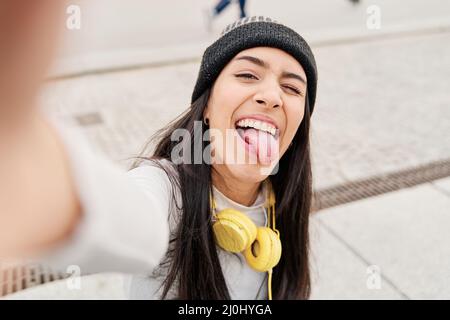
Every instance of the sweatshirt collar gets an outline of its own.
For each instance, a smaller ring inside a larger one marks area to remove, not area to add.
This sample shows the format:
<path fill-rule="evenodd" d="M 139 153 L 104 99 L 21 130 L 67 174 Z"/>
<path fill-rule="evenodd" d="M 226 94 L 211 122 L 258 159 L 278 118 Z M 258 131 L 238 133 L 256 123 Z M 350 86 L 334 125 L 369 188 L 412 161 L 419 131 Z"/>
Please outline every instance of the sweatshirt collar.
<path fill-rule="evenodd" d="M 213 185 L 213 196 L 215 201 L 216 207 L 216 212 L 229 208 L 237 210 L 247 215 L 253 222 L 259 226 L 264 226 L 266 222 L 266 210 L 265 206 L 266 202 L 266 184 L 263 183 L 261 188 L 255 201 L 251 206 L 245 206 L 236 202 L 232 200 L 227 197 L 222 193 Z"/>

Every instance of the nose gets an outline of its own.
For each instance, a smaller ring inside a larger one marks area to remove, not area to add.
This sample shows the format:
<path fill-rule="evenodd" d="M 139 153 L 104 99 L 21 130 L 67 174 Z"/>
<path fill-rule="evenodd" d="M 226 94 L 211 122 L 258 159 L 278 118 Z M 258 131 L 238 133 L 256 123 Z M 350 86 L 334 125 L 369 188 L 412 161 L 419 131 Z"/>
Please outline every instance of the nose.
<path fill-rule="evenodd" d="M 254 101 L 269 108 L 274 108 L 281 107 L 283 103 L 280 92 L 281 90 L 278 86 L 278 84 L 276 87 L 272 85 L 271 86 L 267 86 L 256 93 L 254 97 Z"/>

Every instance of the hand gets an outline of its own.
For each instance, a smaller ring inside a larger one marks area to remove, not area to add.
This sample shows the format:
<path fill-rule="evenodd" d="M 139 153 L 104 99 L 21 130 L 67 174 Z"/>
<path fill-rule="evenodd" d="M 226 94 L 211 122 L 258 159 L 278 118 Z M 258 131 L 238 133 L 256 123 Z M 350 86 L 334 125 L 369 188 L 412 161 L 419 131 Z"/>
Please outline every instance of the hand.
<path fill-rule="evenodd" d="M 55 52 L 58 34 L 64 29 L 64 1 L 46 0 L 33 1 L 23 0 L 0 0 L 0 129 L 13 129 L 19 121 L 27 121 L 29 110 L 35 107 L 34 100 Z"/>
<path fill-rule="evenodd" d="M 29 126 L 24 126 L 20 133 L 11 137 L 7 152 L 2 152 L 0 165 L 0 258 L 13 258 L 36 253 L 67 237 L 75 226 L 80 215 L 81 209 L 71 174 L 69 163 L 64 149 L 58 136 L 52 127 L 38 115 L 29 122 Z"/>

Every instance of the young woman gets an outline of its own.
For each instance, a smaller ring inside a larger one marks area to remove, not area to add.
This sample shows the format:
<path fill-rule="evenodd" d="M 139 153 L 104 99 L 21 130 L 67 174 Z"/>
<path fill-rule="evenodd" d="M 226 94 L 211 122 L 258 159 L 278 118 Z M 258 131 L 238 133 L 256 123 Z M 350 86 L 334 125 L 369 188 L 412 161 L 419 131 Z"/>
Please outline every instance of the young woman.
<path fill-rule="evenodd" d="M 205 50 L 189 109 L 154 137 L 156 148 L 152 155 L 144 153 L 129 172 L 124 173 L 104 159 L 98 158 L 75 132 L 57 121 L 39 119 L 28 123 L 34 139 L 42 137 L 34 149 L 43 146 L 53 166 L 43 165 L 44 174 L 31 180 L 30 185 L 37 188 L 39 177 L 54 177 L 42 182 L 44 191 L 30 194 L 37 198 L 32 208 L 1 200 L 0 234 L 0 257 L 39 252 L 43 262 L 63 271 L 69 265 L 78 265 L 83 273 L 114 271 L 133 273 L 128 279 L 129 298 L 185 299 L 308 299 L 310 288 L 308 249 L 308 226 L 311 198 L 311 171 L 309 145 L 309 129 L 316 93 L 317 74 L 314 56 L 305 40 L 291 29 L 268 18 L 254 17 L 243 19 L 227 27 L 218 40 Z M 236 155 L 243 155 L 243 161 L 236 161 Z M 237 143 L 229 147 L 230 138 Z M 52 171 L 54 165 L 59 175 Z M 52 196 L 54 201 L 45 200 Z"/>

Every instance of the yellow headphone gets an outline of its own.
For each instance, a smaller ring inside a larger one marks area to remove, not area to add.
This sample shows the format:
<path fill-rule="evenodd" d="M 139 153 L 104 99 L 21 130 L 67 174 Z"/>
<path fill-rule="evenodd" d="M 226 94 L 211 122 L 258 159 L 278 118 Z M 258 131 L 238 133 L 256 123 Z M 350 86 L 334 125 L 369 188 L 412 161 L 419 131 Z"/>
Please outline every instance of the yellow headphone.
<path fill-rule="evenodd" d="M 266 207 L 268 208 L 269 227 L 257 227 L 250 218 L 241 212 L 230 208 L 225 209 L 217 213 L 215 212 L 216 206 L 212 195 L 210 193 L 212 210 L 215 220 L 213 224 L 213 231 L 217 244 L 226 251 L 235 253 L 242 252 L 249 266 L 255 270 L 261 272 L 268 272 L 268 294 L 269 300 L 272 300 L 271 284 L 272 276 L 272 270 L 278 263 L 281 257 L 282 248 L 278 230 L 275 225 L 275 195 L 271 187 L 270 182 L 266 181 L 267 187 Z"/>

